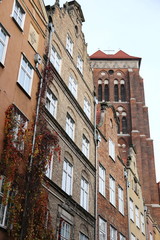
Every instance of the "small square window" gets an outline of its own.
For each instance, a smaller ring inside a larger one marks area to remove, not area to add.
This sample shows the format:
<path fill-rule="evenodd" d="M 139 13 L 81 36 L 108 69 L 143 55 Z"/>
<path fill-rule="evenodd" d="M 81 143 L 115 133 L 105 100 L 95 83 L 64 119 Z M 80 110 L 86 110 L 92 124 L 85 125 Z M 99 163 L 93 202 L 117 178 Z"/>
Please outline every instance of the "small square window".
<path fill-rule="evenodd" d="M 52 47 L 50 56 L 50 60 L 53 65 L 57 71 L 59 73 L 60 73 L 61 59 L 60 55 L 58 53 L 54 47 L 53 45 Z"/>
<path fill-rule="evenodd" d="M 26 93 L 30 95 L 31 93 L 32 84 L 33 76 L 33 68 L 29 62 L 26 58 L 25 56 L 22 56 L 20 67 L 19 73 L 18 82 L 25 91 Z"/>
<path fill-rule="evenodd" d="M 81 195 L 80 204 L 84 209 L 88 211 L 89 196 L 89 184 L 82 176 L 81 183 Z"/>
<path fill-rule="evenodd" d="M 12 12 L 13 17 L 16 22 L 20 27 L 22 30 L 24 26 L 25 12 L 17 0 L 16 0 L 14 4 L 13 10 L 13 14 Z"/>
<path fill-rule="evenodd" d="M 73 49 L 73 42 L 70 36 L 69 35 L 68 33 L 67 35 L 66 44 L 66 48 L 71 55 L 72 57 Z"/>
<path fill-rule="evenodd" d="M 45 105 L 47 109 L 52 115 L 54 117 L 56 117 L 57 103 L 57 99 L 51 90 L 48 88 L 47 90 L 46 101 L 46 105 Z"/>
<path fill-rule="evenodd" d="M 89 140 L 84 136 L 86 135 L 83 135 L 82 140 L 82 151 L 87 158 L 89 158 Z"/>
<path fill-rule="evenodd" d="M 0 61 L 3 65 L 4 64 L 6 52 L 7 51 L 8 39 L 9 41 L 9 36 L 6 31 L 0 23 Z"/>
<path fill-rule="evenodd" d="M 109 155 L 115 162 L 115 146 L 114 142 L 110 139 L 109 140 Z"/>
<path fill-rule="evenodd" d="M 84 101 L 84 111 L 89 119 L 90 119 L 91 111 L 91 107 L 90 103 L 85 96 Z"/>
<path fill-rule="evenodd" d="M 79 55 L 77 59 L 77 68 L 81 71 L 79 72 L 83 73 L 83 61 L 80 55 Z"/>
<path fill-rule="evenodd" d="M 73 141 L 74 139 L 74 132 L 75 122 L 74 121 L 68 113 L 67 112 L 66 123 L 66 132 Z"/>
<path fill-rule="evenodd" d="M 69 83 L 68 87 L 75 98 L 77 97 L 77 81 L 73 78 L 72 74 L 69 78 Z"/>

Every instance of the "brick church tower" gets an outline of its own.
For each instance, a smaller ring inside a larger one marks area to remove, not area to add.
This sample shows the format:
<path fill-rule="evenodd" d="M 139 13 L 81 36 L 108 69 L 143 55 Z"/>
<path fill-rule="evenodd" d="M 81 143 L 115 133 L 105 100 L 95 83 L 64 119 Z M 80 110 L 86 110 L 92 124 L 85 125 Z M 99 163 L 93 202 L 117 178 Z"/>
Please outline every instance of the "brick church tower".
<path fill-rule="evenodd" d="M 150 136 L 148 114 L 148 109 L 145 104 L 143 80 L 139 74 L 141 58 L 131 56 L 120 50 L 115 55 L 107 54 L 99 50 L 90 56 L 91 66 L 93 68 L 94 78 L 94 82 L 99 103 L 100 102 L 106 101 L 114 106 L 116 110 L 116 113 L 119 119 L 119 125 L 117 130 L 118 134 L 118 143 L 120 155 L 125 163 L 128 156 L 128 150 L 131 145 L 135 148 L 137 156 L 137 165 L 139 172 L 140 181 L 142 185 L 143 196 L 146 204 L 152 206 L 151 211 L 160 225 L 160 216 L 159 199 L 158 184 L 156 183 L 155 168 L 153 146 L 153 142 Z"/>

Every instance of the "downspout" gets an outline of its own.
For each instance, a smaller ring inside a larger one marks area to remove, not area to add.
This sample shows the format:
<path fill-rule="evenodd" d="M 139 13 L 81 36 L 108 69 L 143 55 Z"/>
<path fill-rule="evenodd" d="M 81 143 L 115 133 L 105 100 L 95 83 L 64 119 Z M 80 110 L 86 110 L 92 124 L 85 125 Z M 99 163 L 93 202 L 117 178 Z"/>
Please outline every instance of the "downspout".
<path fill-rule="evenodd" d="M 97 100 L 95 95 L 94 97 L 94 134 L 95 150 L 95 165 L 96 169 L 95 184 L 95 240 L 97 240 L 97 236 L 98 232 L 97 233 L 98 225 L 97 227 L 98 223 L 98 210 L 97 212 L 98 206 L 97 207 L 98 203 L 98 166 L 97 151 L 98 144 L 97 143 L 97 132 L 96 121 L 97 105 Z"/>
<path fill-rule="evenodd" d="M 24 233 L 25 223 L 25 216 L 26 218 L 28 200 L 29 186 L 31 175 L 30 176 L 31 172 L 33 163 L 33 155 L 35 147 L 35 141 L 36 137 L 38 120 L 39 116 L 41 99 L 42 94 L 43 80 L 42 74 L 40 72 L 38 68 L 39 63 L 40 63 L 39 61 L 35 61 L 36 63 L 35 69 L 39 79 L 40 79 L 39 85 L 39 89 L 37 101 L 36 111 L 34 127 L 33 131 L 32 146 L 31 153 L 29 161 L 28 177 L 26 187 L 26 194 L 25 198 L 24 209 L 22 219 L 22 224 L 20 236 L 20 240 L 24 240 L 25 235 L 24 237 L 25 231 Z M 49 30 L 49 34 L 48 49 L 48 53 L 46 66 L 48 65 L 51 48 L 51 44 L 52 34 L 54 30 L 53 24 L 50 22 L 48 26 Z"/>
<path fill-rule="evenodd" d="M 129 186 L 130 184 L 128 180 L 128 169 L 126 170 L 125 168 L 125 170 L 127 174 L 125 175 L 126 181 L 126 185 L 127 199 L 128 214 L 128 240 L 132 239 L 131 238 L 130 223 L 130 209 L 129 205 L 130 201 L 129 196 Z"/>

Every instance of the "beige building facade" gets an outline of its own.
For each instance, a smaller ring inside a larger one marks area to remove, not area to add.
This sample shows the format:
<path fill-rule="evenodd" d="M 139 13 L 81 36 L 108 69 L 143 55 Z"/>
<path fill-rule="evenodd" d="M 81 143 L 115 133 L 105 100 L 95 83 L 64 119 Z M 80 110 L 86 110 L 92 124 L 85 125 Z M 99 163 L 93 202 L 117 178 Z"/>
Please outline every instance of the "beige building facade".
<path fill-rule="evenodd" d="M 140 240 L 146 239 L 146 226 L 145 219 L 144 202 L 143 200 L 141 187 L 137 170 L 136 159 L 136 155 L 134 149 L 131 147 L 129 150 L 129 156 L 127 161 L 126 170 L 127 187 L 128 203 L 128 221 L 129 235 L 129 239 L 133 240 L 142 239 Z"/>

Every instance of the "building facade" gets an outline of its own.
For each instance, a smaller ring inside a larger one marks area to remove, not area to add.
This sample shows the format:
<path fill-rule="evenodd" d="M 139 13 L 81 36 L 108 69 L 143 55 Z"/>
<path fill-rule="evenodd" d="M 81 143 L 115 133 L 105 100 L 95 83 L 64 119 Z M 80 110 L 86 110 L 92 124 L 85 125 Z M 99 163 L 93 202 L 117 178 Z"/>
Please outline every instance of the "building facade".
<path fill-rule="evenodd" d="M 127 176 L 126 174 L 127 180 L 127 194 L 128 202 L 127 200 L 128 206 L 128 211 L 129 231 L 130 238 L 131 240 L 140 239 L 147 239 L 146 236 L 146 220 L 145 222 L 146 213 L 144 210 L 144 204 L 141 187 L 138 174 L 136 160 L 136 155 L 133 148 L 129 148 L 129 154 L 126 166 L 126 170 Z"/>
<path fill-rule="evenodd" d="M 100 108 L 98 104 L 97 119 L 97 124 L 101 140 L 98 145 L 97 151 L 97 155 L 98 167 L 97 165 L 98 172 L 98 176 L 97 183 L 98 181 L 97 204 L 97 217 L 98 231 L 99 233 L 97 239 L 108 239 L 112 240 L 113 239 L 124 240 L 128 239 L 128 216 L 126 183 L 126 179 L 124 173 L 125 166 L 123 162 L 119 156 L 117 136 L 117 118 L 115 110 L 112 106 L 102 103 Z"/>
<path fill-rule="evenodd" d="M 148 115 L 148 109 L 145 104 L 143 81 L 139 73 L 141 58 L 131 56 L 122 51 L 121 50 L 114 54 L 107 54 L 99 50 L 90 56 L 92 66 L 94 74 L 94 82 L 99 102 L 106 101 L 110 103 L 115 107 L 117 115 L 119 119 L 118 140 L 120 155 L 124 162 L 126 163 L 129 148 L 132 144 L 136 150 L 137 167 L 142 189 L 143 196 L 145 203 L 150 205 L 150 210 L 154 216 L 155 220 L 159 223 L 160 215 L 158 186 L 156 183 L 155 168 L 153 148 L 153 142 L 150 137 Z"/>

